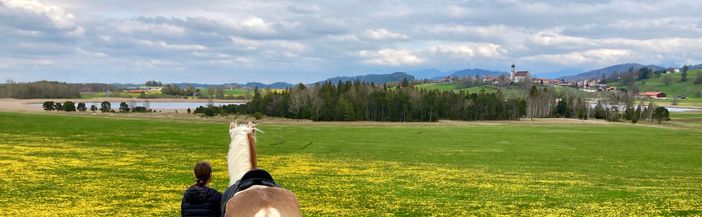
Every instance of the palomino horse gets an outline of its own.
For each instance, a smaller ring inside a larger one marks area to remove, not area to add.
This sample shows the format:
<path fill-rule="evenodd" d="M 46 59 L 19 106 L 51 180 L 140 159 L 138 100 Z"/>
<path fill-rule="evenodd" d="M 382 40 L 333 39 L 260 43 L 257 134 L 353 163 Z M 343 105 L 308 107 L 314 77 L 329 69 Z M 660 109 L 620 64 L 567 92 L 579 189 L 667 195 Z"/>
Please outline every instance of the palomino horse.
<path fill-rule="evenodd" d="M 223 196 L 222 203 L 223 216 L 301 216 L 297 199 L 295 195 L 290 191 L 279 187 L 268 173 L 263 170 L 257 169 L 256 160 L 256 143 L 255 134 L 258 130 L 252 122 L 240 125 L 235 122 L 230 123 L 229 131 L 231 139 L 230 147 L 227 158 L 230 183 Z"/>

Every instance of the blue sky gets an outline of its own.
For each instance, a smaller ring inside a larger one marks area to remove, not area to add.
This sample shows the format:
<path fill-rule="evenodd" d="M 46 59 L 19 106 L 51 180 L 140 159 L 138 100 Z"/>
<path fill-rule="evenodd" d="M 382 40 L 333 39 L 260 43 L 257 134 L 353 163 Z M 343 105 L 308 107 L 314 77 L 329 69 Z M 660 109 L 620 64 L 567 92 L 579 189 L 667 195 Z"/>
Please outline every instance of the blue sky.
<path fill-rule="evenodd" d="M 521 69 L 545 76 L 560 72 L 579 72 L 619 63 L 633 62 L 665 65 L 702 64 L 702 1 L 593 0 L 556 1 L 480 0 L 454 1 L 266 1 L 101 0 L 0 0 L 0 79 L 20 81 L 53 80 L 72 82 L 141 82 L 145 81 L 221 83 L 256 81 L 269 83 L 277 81 L 298 82 L 312 82 L 334 76 L 436 69 L 444 71 L 468 68 L 479 68 L 506 71 L 513 62 Z"/>

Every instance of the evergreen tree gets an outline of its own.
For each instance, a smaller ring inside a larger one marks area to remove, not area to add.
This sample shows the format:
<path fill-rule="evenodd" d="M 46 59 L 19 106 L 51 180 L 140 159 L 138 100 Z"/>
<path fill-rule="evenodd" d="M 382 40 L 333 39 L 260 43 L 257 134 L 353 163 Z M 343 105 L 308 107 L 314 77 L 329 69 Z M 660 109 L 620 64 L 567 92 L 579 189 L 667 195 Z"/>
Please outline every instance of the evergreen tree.
<path fill-rule="evenodd" d="M 627 105 L 627 106 L 624 113 L 624 119 L 627 120 L 632 120 L 634 115 L 635 111 L 632 105 Z"/>
<path fill-rule="evenodd" d="M 595 110 L 594 115 L 596 119 L 605 119 L 607 116 L 606 112 L 601 102 L 598 102 L 594 109 Z"/>
<path fill-rule="evenodd" d="M 76 108 L 74 102 L 70 101 L 65 101 L 67 102 L 64 102 L 63 106 L 63 110 L 67 112 L 71 112 L 76 111 Z"/>
<path fill-rule="evenodd" d="M 664 107 L 657 107 L 655 110 L 654 114 L 653 116 L 657 123 L 660 124 L 664 121 L 666 121 L 670 120 L 669 115 L 669 111 Z"/>
<path fill-rule="evenodd" d="M 101 104 L 101 106 L 100 111 L 103 112 L 110 112 L 112 110 L 111 107 L 111 103 L 108 101 L 103 101 Z"/>
<path fill-rule="evenodd" d="M 45 101 L 42 106 L 44 110 L 49 111 L 53 111 L 55 108 L 55 103 L 52 101 Z"/>
<path fill-rule="evenodd" d="M 82 102 L 78 103 L 78 104 L 76 108 L 77 110 L 82 112 L 87 110 L 86 105 L 85 103 Z"/>
<path fill-rule="evenodd" d="M 640 118 L 642 113 L 642 109 L 640 105 L 636 108 L 636 109 L 633 116 L 631 118 L 631 122 L 635 124 L 636 123 L 638 122 Z"/>
<path fill-rule="evenodd" d="M 688 80 L 687 76 L 688 78 L 688 70 L 690 68 L 686 65 L 685 64 L 681 70 L 681 76 L 680 81 L 683 82 L 687 81 Z"/>
<path fill-rule="evenodd" d="M 129 105 L 125 102 L 121 102 L 119 107 L 119 111 L 122 112 L 129 112 L 130 110 L 130 109 Z"/>

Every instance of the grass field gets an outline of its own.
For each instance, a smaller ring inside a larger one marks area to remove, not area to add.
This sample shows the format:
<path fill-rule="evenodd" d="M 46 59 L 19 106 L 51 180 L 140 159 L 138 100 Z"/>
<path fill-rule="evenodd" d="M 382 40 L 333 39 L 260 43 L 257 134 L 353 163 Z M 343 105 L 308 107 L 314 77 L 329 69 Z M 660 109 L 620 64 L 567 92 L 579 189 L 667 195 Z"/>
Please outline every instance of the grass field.
<path fill-rule="evenodd" d="M 684 82 L 680 82 L 681 74 L 682 73 L 664 74 L 658 78 L 654 77 L 643 81 L 637 81 L 636 83 L 640 91 L 660 91 L 666 93 L 670 97 L 679 96 L 681 95 L 696 98 L 702 98 L 702 84 L 693 84 L 699 73 L 702 73 L 702 70 L 688 70 L 688 80 Z M 665 85 L 664 80 L 664 76 L 670 76 L 672 81 L 669 85 Z M 614 82 L 609 85 L 622 85 L 618 82 Z M 625 88 L 625 86 L 620 86 L 620 88 Z"/>
<path fill-rule="evenodd" d="M 522 97 L 527 93 L 521 90 L 515 89 L 499 88 L 487 85 L 482 86 L 478 87 L 462 88 L 457 87 L 456 83 L 429 83 L 427 84 L 423 84 L 415 85 L 416 88 L 423 89 L 431 90 L 448 91 L 464 91 L 470 93 L 479 93 L 484 90 L 487 93 L 494 93 L 498 91 L 498 90 L 502 91 L 503 95 L 507 97 Z"/>
<path fill-rule="evenodd" d="M 298 194 L 304 216 L 405 216 L 528 215 L 532 216 L 555 215 L 702 215 L 702 133 L 697 129 L 678 129 L 625 124 L 593 124 L 535 125 L 523 120 L 523 123 L 487 122 L 457 126 L 441 124 L 260 124 L 265 134 L 259 134 L 259 165 L 271 172 L 279 183 Z M 182 191 L 193 182 L 191 169 L 195 162 L 202 159 L 211 161 L 214 167 L 214 187 L 223 191 L 227 182 L 225 159 L 229 141 L 226 124 L 160 120 L 137 120 L 87 116 L 14 113 L 0 113 L 0 213 L 6 216 L 178 216 Z M 698 118 L 698 115 L 683 115 L 675 118 Z"/>

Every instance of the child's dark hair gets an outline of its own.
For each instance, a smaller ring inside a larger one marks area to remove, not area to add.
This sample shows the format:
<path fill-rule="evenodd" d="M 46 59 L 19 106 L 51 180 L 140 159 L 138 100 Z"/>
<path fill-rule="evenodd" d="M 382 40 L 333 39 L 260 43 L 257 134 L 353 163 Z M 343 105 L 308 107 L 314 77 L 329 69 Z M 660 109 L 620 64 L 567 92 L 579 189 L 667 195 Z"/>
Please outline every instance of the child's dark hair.
<path fill-rule="evenodd" d="M 200 187 L 204 186 L 210 181 L 212 170 L 212 168 L 209 162 L 204 161 L 200 161 L 195 165 L 194 170 L 194 174 L 197 179 L 196 185 Z"/>

